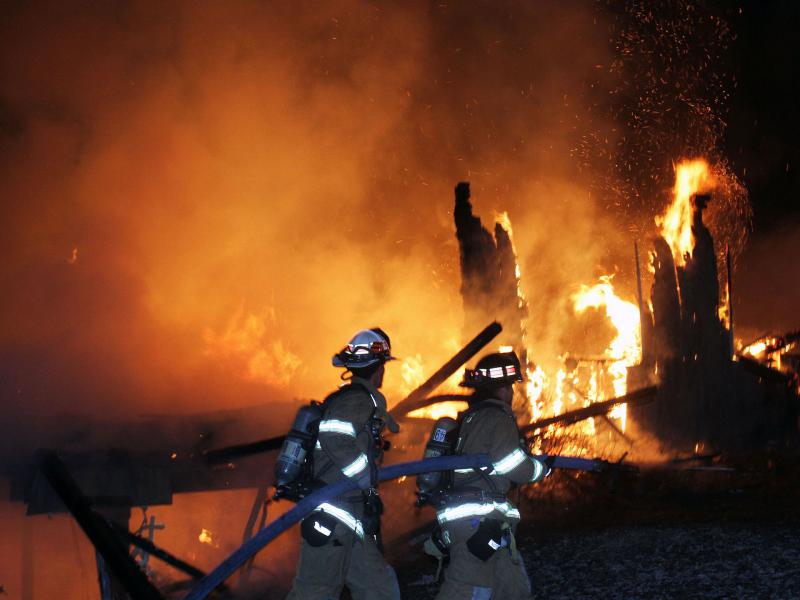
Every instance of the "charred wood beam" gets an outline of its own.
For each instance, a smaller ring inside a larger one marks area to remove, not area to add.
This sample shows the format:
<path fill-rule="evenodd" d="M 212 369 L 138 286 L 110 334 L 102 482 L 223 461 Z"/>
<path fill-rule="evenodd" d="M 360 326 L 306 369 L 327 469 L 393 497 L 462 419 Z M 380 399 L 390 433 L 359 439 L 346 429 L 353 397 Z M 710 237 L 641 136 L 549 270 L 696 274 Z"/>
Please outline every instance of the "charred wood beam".
<path fill-rule="evenodd" d="M 726 250 L 727 293 L 727 301 L 729 328 L 729 358 L 733 358 L 735 354 L 734 321 L 733 294 L 732 254 L 729 247 Z"/>
<path fill-rule="evenodd" d="M 209 464 L 225 464 L 233 461 L 237 459 L 268 451 L 279 450 L 285 440 L 285 436 L 279 436 L 246 444 L 235 445 L 205 452 L 203 455 L 204 460 Z"/>
<path fill-rule="evenodd" d="M 443 394 L 441 395 L 431 396 L 425 399 L 425 403 L 418 408 L 423 408 L 446 402 L 469 402 L 471 396 L 464 394 Z M 426 417 L 412 417 L 409 412 L 404 418 L 408 420 L 423 421 L 433 421 L 433 419 Z"/>
<path fill-rule="evenodd" d="M 601 414 L 600 416 L 602 420 L 608 428 L 623 439 L 629 446 L 633 446 L 633 441 L 605 414 Z M 567 380 L 568 385 L 585 400 L 587 399 L 585 393 L 570 380 Z"/>
<path fill-rule="evenodd" d="M 713 453 L 711 454 L 706 454 L 702 455 L 696 454 L 691 456 L 685 457 L 677 457 L 670 460 L 669 463 L 673 464 L 677 464 L 695 462 L 701 462 L 710 463 L 716 458 L 720 457 L 720 453 Z"/>
<path fill-rule="evenodd" d="M 157 546 L 151 541 L 136 535 L 117 523 L 112 522 L 108 522 L 111 528 L 127 542 L 139 548 L 195 579 L 200 579 L 206 575 L 203 571 L 176 557 L 165 550 Z"/>
<path fill-rule="evenodd" d="M 54 451 L 45 451 L 40 455 L 39 466 L 40 470 L 82 529 L 103 559 L 104 563 L 134 600 L 163 600 L 162 596 L 149 580 L 129 554 L 126 547 L 105 519 L 93 511 L 88 499 L 84 496 L 67 468 Z"/>
<path fill-rule="evenodd" d="M 743 369 L 768 382 L 777 383 L 786 383 L 789 379 L 785 374 L 777 370 L 773 369 L 750 357 L 743 355 L 736 355 L 736 361 Z"/>
<path fill-rule="evenodd" d="M 765 349 L 765 354 L 770 354 L 784 350 L 790 345 L 800 340 L 800 330 L 789 332 L 777 337 L 776 342 Z"/>
<path fill-rule="evenodd" d="M 624 442 L 630 446 L 633 446 L 634 444 L 633 440 L 626 435 L 608 416 L 607 413 L 599 416 L 605 425 L 611 429 L 614 433 L 621 437 Z"/>
<path fill-rule="evenodd" d="M 641 405 L 653 402 L 657 396 L 657 386 L 648 386 L 613 399 L 595 403 L 590 406 L 566 412 L 560 415 L 543 419 L 520 428 L 521 433 L 526 434 L 531 433 L 536 430 L 554 424 L 570 425 L 592 417 L 605 415 L 614 407 L 620 404 Z"/>
<path fill-rule="evenodd" d="M 396 418 L 404 418 L 409 412 L 428 405 L 428 397 L 437 387 L 443 383 L 460 368 L 494 339 L 503 330 L 499 322 L 493 322 L 485 328 L 439 369 L 427 380 L 394 407 L 389 413 Z"/>
<path fill-rule="evenodd" d="M 442 394 L 428 397 L 426 406 L 435 404 L 443 402 L 460 401 L 465 402 L 469 402 L 471 395 L 467 394 Z"/>

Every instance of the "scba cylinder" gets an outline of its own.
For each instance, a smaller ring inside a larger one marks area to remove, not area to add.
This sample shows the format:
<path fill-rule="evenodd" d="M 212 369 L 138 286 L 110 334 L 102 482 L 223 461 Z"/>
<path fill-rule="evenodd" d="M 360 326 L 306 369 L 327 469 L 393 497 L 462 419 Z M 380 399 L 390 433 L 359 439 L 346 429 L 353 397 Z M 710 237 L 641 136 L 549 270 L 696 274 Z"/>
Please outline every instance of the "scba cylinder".
<path fill-rule="evenodd" d="M 286 486 L 296 481 L 300 478 L 309 452 L 313 451 L 313 445 L 316 439 L 318 426 L 322 416 L 322 410 L 320 405 L 315 403 L 299 408 L 291 429 L 287 435 L 275 465 L 276 487 Z"/>
<path fill-rule="evenodd" d="M 424 458 L 433 458 L 451 454 L 455 446 L 459 425 L 458 421 L 449 417 L 442 417 L 436 421 L 432 429 L 430 437 L 425 449 Z M 424 494 L 431 493 L 441 486 L 445 476 L 445 472 L 430 472 L 417 475 L 417 489 Z"/>

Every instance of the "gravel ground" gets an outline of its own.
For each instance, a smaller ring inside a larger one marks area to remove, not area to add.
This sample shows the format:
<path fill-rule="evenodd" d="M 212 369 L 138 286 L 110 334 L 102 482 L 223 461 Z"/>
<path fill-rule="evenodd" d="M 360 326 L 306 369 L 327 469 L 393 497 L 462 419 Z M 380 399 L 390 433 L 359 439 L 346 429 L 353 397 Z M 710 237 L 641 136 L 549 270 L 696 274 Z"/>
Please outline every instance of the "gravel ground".
<path fill-rule="evenodd" d="M 694 524 L 664 527 L 621 527 L 587 531 L 548 532 L 541 537 L 529 532 L 520 536 L 521 550 L 533 582 L 535 598 L 595 599 L 682 598 L 759 598 L 800 599 L 800 524 L 796 522 L 768 524 L 740 523 Z M 419 563 L 398 569 L 404 598 L 426 599 L 434 597 L 437 586 L 433 580 L 435 569 L 433 563 Z"/>

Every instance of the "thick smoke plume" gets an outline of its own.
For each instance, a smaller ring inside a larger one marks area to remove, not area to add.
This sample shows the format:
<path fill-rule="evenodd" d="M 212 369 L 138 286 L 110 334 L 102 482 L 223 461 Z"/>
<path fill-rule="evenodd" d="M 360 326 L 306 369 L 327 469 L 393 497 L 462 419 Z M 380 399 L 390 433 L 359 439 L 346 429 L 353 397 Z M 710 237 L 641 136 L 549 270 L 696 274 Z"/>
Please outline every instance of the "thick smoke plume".
<path fill-rule="evenodd" d="M 302 11 L 281 3 L 21 3 L 4 5 L 0 64 L 2 240 L 2 395 L 4 412 L 102 411 L 106 414 L 195 410 L 263 402 L 282 397 L 320 396 L 337 381 L 328 361 L 356 328 L 378 324 L 391 333 L 400 357 L 420 355 L 428 373 L 458 345 L 462 323 L 459 311 L 457 257 L 450 211 L 452 182 L 470 178 L 482 211 L 505 209 L 526 224 L 518 238 L 541 236 L 544 207 L 576 202 L 567 219 L 573 232 L 592 214 L 584 195 L 571 183 L 569 115 L 580 110 L 584 76 L 606 51 L 604 32 L 586 3 L 441 5 L 338 1 Z M 399 391 L 399 373 L 389 373 L 390 391 Z M 561 248 L 565 236 L 556 231 L 550 244 Z"/>

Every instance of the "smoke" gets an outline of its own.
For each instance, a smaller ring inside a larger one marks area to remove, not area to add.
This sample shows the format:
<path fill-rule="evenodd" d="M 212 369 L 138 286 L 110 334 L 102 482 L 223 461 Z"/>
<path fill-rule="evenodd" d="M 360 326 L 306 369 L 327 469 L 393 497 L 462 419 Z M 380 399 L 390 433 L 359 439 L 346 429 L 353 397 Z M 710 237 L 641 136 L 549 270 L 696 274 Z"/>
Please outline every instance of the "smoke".
<path fill-rule="evenodd" d="M 50 413 L 64 410 L 112 413 L 189 411 L 324 394 L 337 380 L 328 360 L 358 328 L 379 324 L 391 333 L 399 357 L 420 355 L 429 373 L 460 343 L 457 255 L 452 222 L 452 183 L 470 178 L 482 212 L 508 208 L 513 220 L 537 214 L 518 236 L 521 241 L 544 226 L 541 212 L 553 199 L 525 192 L 538 183 L 571 179 L 569 115 L 580 110 L 584 75 L 605 52 L 604 32 L 588 4 L 530 5 L 526 3 L 451 5 L 334 1 L 305 12 L 276 3 L 85 3 L 68 7 L 56 2 L 5 4 L 0 55 L 0 192 L 2 199 L 2 391 L 4 411 Z M 587 202 L 578 202 L 572 221 L 584 222 Z M 389 372 L 388 390 L 400 388 L 400 374 Z"/>
<path fill-rule="evenodd" d="M 654 196 L 672 185 L 663 178 L 625 204 L 606 190 L 629 190 L 632 182 L 607 167 L 630 169 L 637 146 L 621 134 L 620 113 L 598 102 L 598 95 L 619 86 L 606 8 L 587 0 L 557 2 L 379 2 L 334 0 L 305 7 L 279 2 L 5 2 L 0 7 L 0 418 L 26 432 L 24 416 L 71 412 L 120 417 L 144 413 L 187 413 L 324 395 L 339 381 L 329 359 L 357 329 L 379 325 L 391 334 L 395 354 L 408 362 L 389 365 L 385 387 L 391 403 L 412 387 L 402 374 L 421 369 L 429 375 L 460 346 L 462 330 L 478 332 L 486 323 L 463 323 L 452 190 L 456 181 L 470 180 L 475 208 L 487 225 L 495 212 L 509 211 L 530 313 L 528 340 L 535 362 L 549 362 L 586 333 L 571 313 L 571 295 L 581 285 L 613 272 L 619 295 L 634 299 L 631 221 L 652 223 Z M 664 144 L 657 168 L 664 172 L 682 149 Z"/>

